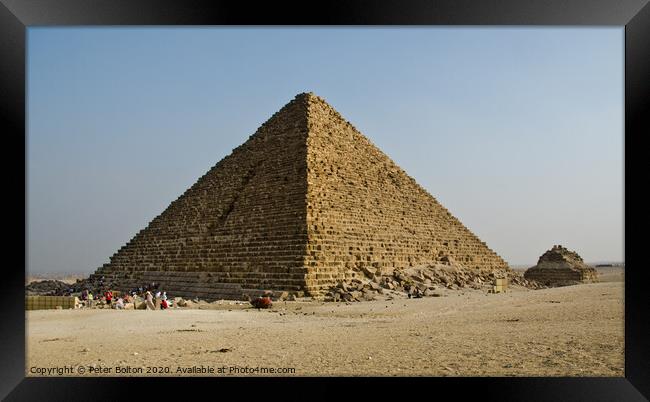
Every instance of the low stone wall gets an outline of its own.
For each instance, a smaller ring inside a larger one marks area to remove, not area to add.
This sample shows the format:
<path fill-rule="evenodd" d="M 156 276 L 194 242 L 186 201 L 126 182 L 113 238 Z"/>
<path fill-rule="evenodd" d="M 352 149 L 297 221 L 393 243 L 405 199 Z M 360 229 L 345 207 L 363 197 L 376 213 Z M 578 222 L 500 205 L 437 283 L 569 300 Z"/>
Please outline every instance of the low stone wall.
<path fill-rule="evenodd" d="M 59 308 L 66 309 L 73 309 L 77 307 L 79 303 L 79 299 L 77 297 L 67 296 L 26 296 L 25 310 L 32 310 L 55 309 Z"/>

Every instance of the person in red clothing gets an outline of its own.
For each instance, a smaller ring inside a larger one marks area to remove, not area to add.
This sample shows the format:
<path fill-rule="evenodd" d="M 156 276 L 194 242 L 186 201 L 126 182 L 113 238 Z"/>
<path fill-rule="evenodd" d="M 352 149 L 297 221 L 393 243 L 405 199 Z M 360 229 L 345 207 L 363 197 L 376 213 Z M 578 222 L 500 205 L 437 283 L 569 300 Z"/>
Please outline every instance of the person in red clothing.
<path fill-rule="evenodd" d="M 113 296 L 112 292 L 109 290 L 105 292 L 105 296 L 106 302 L 109 306 L 112 304 L 112 300 Z"/>

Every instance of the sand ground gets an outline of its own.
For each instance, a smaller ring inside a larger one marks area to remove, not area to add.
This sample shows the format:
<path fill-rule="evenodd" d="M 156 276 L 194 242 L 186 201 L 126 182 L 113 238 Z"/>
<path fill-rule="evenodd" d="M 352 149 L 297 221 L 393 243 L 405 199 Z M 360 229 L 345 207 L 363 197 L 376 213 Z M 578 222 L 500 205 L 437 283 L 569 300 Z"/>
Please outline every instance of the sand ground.
<path fill-rule="evenodd" d="M 383 300 L 356 303 L 276 302 L 272 310 L 258 310 L 232 302 L 202 304 L 200 309 L 173 309 L 164 311 L 68 310 L 26 311 L 27 376 L 58 375 L 37 370 L 60 367 L 71 367 L 63 375 L 103 376 L 256 375 L 308 376 L 314 375 L 431 376 L 624 376 L 624 299 L 621 271 L 608 271 L 600 283 L 539 290 L 514 289 L 506 294 L 487 294 L 481 291 L 448 291 L 444 297 Z M 211 367 L 215 373 L 192 372 L 194 367 Z M 271 373 L 256 368 L 289 369 Z"/>

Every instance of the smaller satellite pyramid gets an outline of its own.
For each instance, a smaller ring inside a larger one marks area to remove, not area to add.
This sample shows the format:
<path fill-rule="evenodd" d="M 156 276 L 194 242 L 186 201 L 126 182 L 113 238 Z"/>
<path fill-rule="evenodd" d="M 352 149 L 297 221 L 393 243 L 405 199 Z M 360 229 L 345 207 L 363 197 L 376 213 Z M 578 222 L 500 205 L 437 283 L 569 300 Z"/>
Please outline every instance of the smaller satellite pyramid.
<path fill-rule="evenodd" d="M 240 298 L 267 290 L 284 291 L 314 296 L 322 295 L 334 285 L 354 280 L 370 270 L 383 274 L 409 267 L 452 259 L 470 269 L 486 271 L 509 268 L 505 262 L 381 151 L 322 99 L 310 93 L 301 93 L 269 119 L 244 143 L 217 164 L 110 258 L 110 262 L 99 268 L 93 277 L 102 277 L 115 288 L 132 288 L 153 282 L 161 285 L 171 294 L 185 297 L 220 298 Z"/>
<path fill-rule="evenodd" d="M 583 260 L 577 253 L 566 248 L 560 245 L 555 245 L 549 250 L 548 250 L 540 257 L 536 266 L 530 268 L 525 272 L 524 277 L 529 280 L 533 280 L 548 286 L 558 286 L 576 284 L 582 282 L 594 282 L 598 281 L 598 275 L 596 269 L 585 264 Z"/>

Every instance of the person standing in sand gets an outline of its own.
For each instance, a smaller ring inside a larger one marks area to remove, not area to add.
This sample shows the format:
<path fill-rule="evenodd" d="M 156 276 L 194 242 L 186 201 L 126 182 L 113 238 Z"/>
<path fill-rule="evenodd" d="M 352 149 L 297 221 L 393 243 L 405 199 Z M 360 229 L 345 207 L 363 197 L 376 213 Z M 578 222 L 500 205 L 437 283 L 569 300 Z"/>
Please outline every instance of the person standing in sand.
<path fill-rule="evenodd" d="M 153 296 L 150 291 L 147 291 L 145 295 L 147 309 L 155 310 L 155 307 L 153 303 Z"/>
<path fill-rule="evenodd" d="M 105 297 L 107 305 L 110 307 L 112 306 L 112 301 L 113 295 L 111 291 L 109 290 L 108 289 L 105 293 Z"/>
<path fill-rule="evenodd" d="M 167 309 L 169 305 L 167 299 L 166 291 L 163 291 L 161 296 L 160 299 L 161 300 L 160 304 L 160 308 L 163 309 Z"/>

